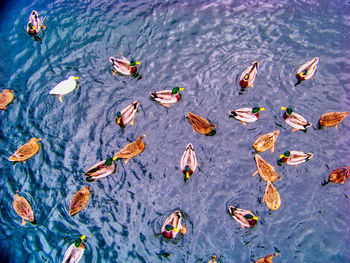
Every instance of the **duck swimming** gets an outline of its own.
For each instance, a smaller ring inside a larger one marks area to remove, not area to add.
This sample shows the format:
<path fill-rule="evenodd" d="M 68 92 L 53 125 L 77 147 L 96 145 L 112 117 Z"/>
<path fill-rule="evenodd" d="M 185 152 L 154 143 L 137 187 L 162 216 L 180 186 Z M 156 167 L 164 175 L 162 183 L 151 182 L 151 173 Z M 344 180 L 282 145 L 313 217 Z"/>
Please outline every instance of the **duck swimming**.
<path fill-rule="evenodd" d="M 270 254 L 262 258 L 261 258 L 257 261 L 254 263 L 273 263 L 272 260 L 272 258 L 278 255 L 277 251 L 276 253 L 272 254 Z"/>
<path fill-rule="evenodd" d="M 64 255 L 64 257 L 62 263 L 78 263 L 81 259 L 85 250 L 85 246 L 83 242 L 84 239 L 86 238 L 85 235 L 83 235 L 78 239 L 75 242 L 69 246 Z"/>
<path fill-rule="evenodd" d="M 263 111 L 266 109 L 258 107 L 253 107 L 255 108 L 242 108 L 232 111 L 229 112 L 230 116 L 238 120 L 245 126 L 246 126 L 246 122 L 254 122 L 258 120 L 259 118 L 259 111 Z"/>
<path fill-rule="evenodd" d="M 211 259 L 208 263 L 217 263 L 216 259 L 216 255 L 214 254 Z"/>
<path fill-rule="evenodd" d="M 186 182 L 195 171 L 198 164 L 193 146 L 190 142 L 186 147 L 186 149 L 182 156 L 180 164 L 181 170 L 185 175 L 185 180 Z"/>
<path fill-rule="evenodd" d="M 328 112 L 330 113 L 326 113 L 321 116 L 318 124 L 319 128 L 322 128 L 323 126 L 328 127 L 336 126 L 336 129 L 338 129 L 338 124 L 342 122 L 343 119 L 347 116 L 349 112 Z"/>
<path fill-rule="evenodd" d="M 344 167 L 340 168 L 333 170 L 329 176 L 329 180 L 328 181 L 323 183 L 324 186 L 330 182 L 341 184 L 344 184 L 349 177 L 350 177 L 350 167 Z"/>
<path fill-rule="evenodd" d="M 78 81 L 76 81 L 80 78 L 75 76 L 71 76 L 66 80 L 62 81 L 55 86 L 54 88 L 49 91 L 49 94 L 54 95 L 59 95 L 59 100 L 62 104 L 62 96 L 67 94 L 71 92 L 78 87 Z"/>
<path fill-rule="evenodd" d="M 31 138 L 28 142 L 18 148 L 13 155 L 12 155 L 7 159 L 10 161 L 19 162 L 23 162 L 28 159 L 35 155 L 38 151 L 40 147 L 37 141 L 41 141 L 41 139 L 33 138 Z"/>
<path fill-rule="evenodd" d="M 91 187 L 84 187 L 81 189 L 76 193 L 74 195 L 72 199 L 70 204 L 69 215 L 72 216 L 73 216 L 81 211 L 86 205 L 90 197 L 90 191 Z"/>
<path fill-rule="evenodd" d="M 315 73 L 318 65 L 319 59 L 320 58 L 316 57 L 309 61 L 308 61 L 301 66 L 299 68 L 296 74 L 296 79 L 297 77 L 298 81 L 295 85 L 296 86 L 302 82 L 300 81 L 311 79 Z"/>
<path fill-rule="evenodd" d="M 269 181 L 267 181 L 267 185 L 265 191 L 263 202 L 265 202 L 267 206 L 270 210 L 276 210 L 280 207 L 281 201 L 280 196 L 277 190 L 273 184 Z"/>
<path fill-rule="evenodd" d="M 264 160 L 260 155 L 256 154 L 255 157 L 255 158 L 257 169 L 252 175 L 253 176 L 255 176 L 258 172 L 261 177 L 261 178 L 267 182 L 269 181 L 274 182 L 278 177 L 281 181 L 281 179 L 279 175 L 274 169 L 274 167 Z"/>
<path fill-rule="evenodd" d="M 115 159 L 111 158 L 108 158 L 108 159 L 97 163 L 91 167 L 85 172 L 84 176 L 86 176 L 86 179 L 88 182 L 92 182 L 105 177 L 111 174 L 115 171 L 116 167 L 115 163 L 112 161 Z"/>
<path fill-rule="evenodd" d="M 14 198 L 13 207 L 16 212 L 22 219 L 21 227 L 22 225 L 23 227 L 26 223 L 25 219 L 33 224 L 36 224 L 36 222 L 31 205 L 29 203 L 26 199 L 27 198 L 18 195 L 18 191 L 16 191 L 16 193 L 14 196 Z"/>
<path fill-rule="evenodd" d="M 187 115 L 191 125 L 192 125 L 193 130 L 194 134 L 196 131 L 201 134 L 208 135 L 212 132 L 212 128 L 216 128 L 216 125 L 213 124 L 208 121 L 204 118 L 194 114 L 190 112 L 188 112 Z"/>
<path fill-rule="evenodd" d="M 259 64 L 256 60 L 252 65 L 246 68 L 241 74 L 239 82 L 242 89 L 245 89 L 251 86 L 251 88 L 254 84 L 255 79 L 257 72 L 257 68 L 259 65 Z"/>
<path fill-rule="evenodd" d="M 109 59 L 113 66 L 114 70 L 113 76 L 117 73 L 119 73 L 121 75 L 129 76 L 137 73 L 137 69 L 136 65 L 138 65 L 141 63 L 134 60 L 129 61 L 129 60 L 124 57 L 125 56 L 120 55 L 121 58 L 117 59 L 113 57 L 110 57 Z"/>
<path fill-rule="evenodd" d="M 244 230 L 245 227 L 250 228 L 254 227 L 255 225 L 258 221 L 258 217 L 257 217 L 249 210 L 244 210 L 239 208 L 233 207 L 235 206 L 230 206 L 228 210 L 228 212 L 241 226 Z"/>
<path fill-rule="evenodd" d="M 126 124 L 130 122 L 130 125 L 134 125 L 134 121 L 135 115 L 138 109 L 139 105 L 138 101 L 133 101 L 132 103 L 116 113 L 116 118 L 115 120 L 117 124 L 121 127 L 125 126 Z"/>
<path fill-rule="evenodd" d="M 254 142 L 253 146 L 256 151 L 263 152 L 268 150 L 271 149 L 271 152 L 274 152 L 274 146 L 280 131 L 279 130 L 275 130 L 277 131 L 272 132 L 262 135 Z"/>
<path fill-rule="evenodd" d="M 176 87 L 171 90 L 164 90 L 155 92 L 151 92 L 150 94 L 153 99 L 158 102 L 162 105 L 168 108 L 171 106 L 168 104 L 172 104 L 175 103 L 179 101 L 181 97 L 181 94 L 178 92 L 183 90 L 185 89 L 178 87 Z"/>
<path fill-rule="evenodd" d="M 313 156 L 313 154 L 311 153 L 304 153 L 300 151 L 287 151 L 283 153 L 285 154 L 280 155 L 280 160 L 277 162 L 280 164 L 283 162 L 287 164 L 296 166 L 302 163 L 309 161 Z"/>
<path fill-rule="evenodd" d="M 164 223 L 161 229 L 161 233 L 163 236 L 164 237 L 168 239 L 172 239 L 176 238 L 179 232 L 184 235 L 187 231 L 185 227 L 182 224 L 182 217 L 183 217 L 180 211 L 178 210 L 177 210 L 172 213 L 169 216 Z"/>
<path fill-rule="evenodd" d="M 3 89 L 0 94 L 0 110 L 6 110 L 6 106 L 12 102 L 14 98 L 13 91 L 14 90 Z"/>
<path fill-rule="evenodd" d="M 147 136 L 145 134 L 143 135 L 138 137 L 135 142 L 130 143 L 123 148 L 117 153 L 114 155 L 113 160 L 121 159 L 125 159 L 125 162 L 123 163 L 127 164 L 130 159 L 143 152 L 145 148 L 145 145 L 142 140 L 142 139 Z"/>
<path fill-rule="evenodd" d="M 294 128 L 292 131 L 293 132 L 300 130 L 306 132 L 308 128 L 312 126 L 312 123 L 309 122 L 303 117 L 301 115 L 294 112 L 293 113 L 293 109 L 284 107 L 281 107 L 282 110 L 285 110 L 283 117 L 284 118 L 286 123 Z"/>
<path fill-rule="evenodd" d="M 45 19 L 46 18 L 39 18 L 37 11 L 33 10 L 30 15 L 29 20 L 27 26 L 27 32 L 30 36 L 34 36 L 38 34 L 41 30 L 42 29 L 46 30 L 46 26 L 43 23 Z"/>

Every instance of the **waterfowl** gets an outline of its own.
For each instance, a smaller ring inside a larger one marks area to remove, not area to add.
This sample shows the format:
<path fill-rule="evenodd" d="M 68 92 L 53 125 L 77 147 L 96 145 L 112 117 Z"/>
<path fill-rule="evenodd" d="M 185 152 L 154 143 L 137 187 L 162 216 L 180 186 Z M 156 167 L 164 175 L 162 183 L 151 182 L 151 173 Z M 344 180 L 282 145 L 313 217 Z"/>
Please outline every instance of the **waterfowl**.
<path fill-rule="evenodd" d="M 216 255 L 214 254 L 211 259 L 208 263 L 217 263 L 216 259 Z"/>
<path fill-rule="evenodd" d="M 27 26 L 27 32 L 30 36 L 34 36 L 38 34 L 40 32 L 41 28 L 45 30 L 46 30 L 46 26 L 43 23 L 45 18 L 39 18 L 37 11 L 33 10 L 30 15 L 29 20 Z"/>
<path fill-rule="evenodd" d="M 279 130 L 275 130 L 277 131 L 272 132 L 262 135 L 254 142 L 253 146 L 255 150 L 260 152 L 264 152 L 270 149 L 271 149 L 271 152 L 274 152 L 274 146 L 280 131 Z"/>
<path fill-rule="evenodd" d="M 163 236 L 164 237 L 168 239 L 175 239 L 180 231 L 182 235 L 186 234 L 186 229 L 182 224 L 182 217 L 183 217 L 180 211 L 178 210 L 177 210 L 172 213 L 169 216 L 164 223 L 161 229 L 161 233 Z"/>
<path fill-rule="evenodd" d="M 267 181 L 267 185 L 265 191 L 265 192 L 263 200 L 266 204 L 268 208 L 272 210 L 276 210 L 280 207 L 281 201 L 280 196 L 277 190 L 273 184 L 269 181 Z"/>
<path fill-rule="evenodd" d="M 246 125 L 246 122 L 254 122 L 258 120 L 259 118 L 259 111 L 263 111 L 266 109 L 258 107 L 253 107 L 255 108 L 242 108 L 232 111 L 228 112 L 230 113 L 230 117 L 232 117 L 238 120 L 244 125 Z"/>
<path fill-rule="evenodd" d="M 296 85 L 298 85 L 301 81 L 310 79 L 311 78 L 312 80 L 313 75 L 314 75 L 320 58 L 316 57 L 309 61 L 308 61 L 301 66 L 299 68 L 296 74 L 296 79 L 297 77 L 298 81 Z"/>
<path fill-rule="evenodd" d="M 332 171 L 332 172 L 329 176 L 329 181 L 335 183 L 339 183 L 344 184 L 347 179 L 349 178 L 350 174 L 350 167 L 342 167 L 344 168 L 339 168 Z"/>
<path fill-rule="evenodd" d="M 255 225 L 258 221 L 258 217 L 257 217 L 249 210 L 244 210 L 239 208 L 233 207 L 235 206 L 230 206 L 228 210 L 228 212 L 241 226 L 243 228 L 247 227 L 248 228 L 254 227 Z"/>
<path fill-rule="evenodd" d="M 293 113 L 293 109 L 284 107 L 281 107 L 282 110 L 285 110 L 283 117 L 284 118 L 286 123 L 294 128 L 292 131 L 293 132 L 298 131 L 296 130 L 301 130 L 306 132 L 308 127 L 312 126 L 312 123 L 309 122 L 303 117 L 301 115 L 294 112 Z"/>
<path fill-rule="evenodd" d="M 14 198 L 13 207 L 16 212 L 22 219 L 21 227 L 22 225 L 23 227 L 26 223 L 25 219 L 33 224 L 36 224 L 36 222 L 31 205 L 29 203 L 26 199 L 27 198 L 18 195 L 18 191 L 16 191 L 16 193 L 14 196 Z"/>
<path fill-rule="evenodd" d="M 180 164 L 181 170 L 185 175 L 185 181 L 189 179 L 190 177 L 195 171 L 198 164 L 195 154 L 194 148 L 192 144 L 190 142 L 186 147 L 186 149 L 182 156 Z"/>
<path fill-rule="evenodd" d="M 273 263 L 272 260 L 272 258 L 278 255 L 277 251 L 276 253 L 272 254 L 270 254 L 262 258 L 261 258 L 257 261 L 254 263 Z"/>
<path fill-rule="evenodd" d="M 244 89 L 246 88 L 254 85 L 255 78 L 257 73 L 257 68 L 259 65 L 259 64 L 256 60 L 252 65 L 246 68 L 242 73 L 239 80 L 240 86 Z"/>
<path fill-rule="evenodd" d="M 20 162 L 21 161 L 23 162 L 33 156 L 37 153 L 39 149 L 39 145 L 37 142 L 37 141 L 41 141 L 41 139 L 35 138 L 31 138 L 28 142 L 18 148 L 13 155 L 12 155 L 7 159 L 10 161 Z"/>
<path fill-rule="evenodd" d="M 188 112 L 187 115 L 191 125 L 192 125 L 193 130 L 194 134 L 196 130 L 198 133 L 207 135 L 211 133 L 212 132 L 212 128 L 216 128 L 216 125 L 213 124 L 208 121 L 204 118 L 194 114 L 190 112 Z"/>
<path fill-rule="evenodd" d="M 347 116 L 349 112 L 331 112 L 323 114 L 320 118 L 319 123 L 319 125 L 320 127 L 325 126 L 327 127 L 336 126 L 336 128 L 338 128 L 338 124 Z"/>
<path fill-rule="evenodd" d="M 59 95 L 59 100 L 62 104 L 62 96 L 67 94 L 73 91 L 78 85 L 78 81 L 76 81 L 80 78 L 75 76 L 71 76 L 66 80 L 62 81 L 56 85 L 53 89 L 49 91 L 49 94 L 54 95 Z"/>
<path fill-rule="evenodd" d="M 138 137 L 135 142 L 130 143 L 123 148 L 117 153 L 114 155 L 113 160 L 122 159 L 126 159 L 125 162 L 126 165 L 130 159 L 139 154 L 143 152 L 145 148 L 145 145 L 142 140 L 142 139 L 147 136 L 145 134 L 143 135 Z"/>
<path fill-rule="evenodd" d="M 169 108 L 170 105 L 168 104 L 172 104 L 175 103 L 179 101 L 181 97 L 181 94 L 178 92 L 184 90 L 184 89 L 179 87 L 175 87 L 171 90 L 164 90 L 155 92 L 151 92 L 150 94 L 153 99 L 158 102 L 162 105 L 168 108 Z"/>
<path fill-rule="evenodd" d="M 116 167 L 115 163 L 113 162 L 113 158 L 108 158 L 108 159 L 97 163 L 88 169 L 84 174 L 85 177 L 86 175 L 86 180 L 89 182 L 95 181 L 99 179 L 103 178 L 111 174 L 115 171 Z"/>
<path fill-rule="evenodd" d="M 139 104 L 137 101 L 133 101 L 132 103 L 116 113 L 116 118 L 115 120 L 118 125 L 122 127 L 126 125 L 126 124 L 130 122 L 130 125 L 133 125 L 136 112 L 137 112 Z"/>
<path fill-rule="evenodd" d="M 83 235 L 78 239 L 75 242 L 69 246 L 64 255 L 63 261 L 61 262 L 66 263 L 76 263 L 80 261 L 82 257 L 85 250 L 85 246 L 83 242 L 84 239 L 86 238 L 85 235 Z"/>
<path fill-rule="evenodd" d="M 287 151 L 283 153 L 285 154 L 280 155 L 280 158 L 279 163 L 283 162 L 287 164 L 296 166 L 299 164 L 309 161 L 313 156 L 313 154 L 311 153 L 304 153 L 300 151 Z"/>
<path fill-rule="evenodd" d="M 121 59 L 117 59 L 113 57 L 109 57 L 109 59 L 112 64 L 115 71 L 114 70 L 113 76 L 117 73 L 121 74 L 122 75 L 129 76 L 135 74 L 137 71 L 137 67 L 135 66 L 140 64 L 141 63 L 134 60 L 129 61 L 129 60 L 124 57 L 125 56 L 120 55 Z"/>
<path fill-rule="evenodd" d="M 255 158 L 257 169 L 252 175 L 253 176 L 255 176 L 258 172 L 261 177 L 261 178 L 267 182 L 269 181 L 274 182 L 278 177 L 281 181 L 281 179 L 279 175 L 274 169 L 274 167 L 264 160 L 260 155 L 256 154 L 255 157 Z"/>
<path fill-rule="evenodd" d="M 75 193 L 71 201 L 70 206 L 69 215 L 72 216 L 73 216 L 81 211 L 86 205 L 90 197 L 90 191 L 91 187 L 84 187 Z"/>
<path fill-rule="evenodd" d="M 14 98 L 13 91 L 14 90 L 3 89 L 0 94 L 0 110 L 6 110 L 6 106 L 12 102 Z"/>

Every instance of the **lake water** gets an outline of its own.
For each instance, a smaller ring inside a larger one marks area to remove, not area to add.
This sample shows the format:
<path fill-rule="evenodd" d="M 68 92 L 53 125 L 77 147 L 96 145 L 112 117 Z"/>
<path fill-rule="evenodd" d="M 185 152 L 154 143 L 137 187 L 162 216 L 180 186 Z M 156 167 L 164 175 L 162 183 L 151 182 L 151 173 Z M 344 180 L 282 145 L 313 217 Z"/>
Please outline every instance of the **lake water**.
<path fill-rule="evenodd" d="M 0 88 L 14 89 L 15 99 L 7 110 L 0 112 L 1 171 L 0 244 L 3 262 L 61 262 L 65 251 L 75 239 L 84 234 L 88 238 L 82 262 L 207 262 L 215 252 L 220 262 L 251 262 L 274 252 L 280 253 L 272 262 L 350 262 L 350 224 L 349 183 L 321 185 L 333 169 L 350 165 L 349 140 L 350 117 L 345 118 L 338 128 L 314 129 L 322 113 L 333 111 L 350 111 L 350 5 L 345 1 L 258 1 L 252 0 L 194 1 L 113 1 L 19 0 L 2 3 L 1 10 Z M 266 183 L 257 176 L 250 176 L 256 169 L 252 145 L 258 135 L 280 129 L 274 152 L 261 153 L 262 157 L 274 166 L 282 178 L 274 183 L 280 194 L 282 203 L 278 211 L 270 211 L 262 200 Z M 110 156 L 143 133 L 146 150 L 126 164 L 118 161 L 115 173 L 96 182 L 86 183 L 83 174 L 93 164 Z M 167 216 L 176 209 L 180 209 L 186 214 L 185 223 L 188 233 L 173 243 L 159 237 L 160 228 Z M 113 75 L 108 58 L 119 54 L 140 61 L 139 71 L 143 79 Z M 20 227 L 21 220 L 12 207 L 13 197 L 16 190 L 26 197 L 33 207 L 38 224 Z M 260 217 L 258 224 L 253 229 L 242 229 L 226 212 L 229 204 L 252 210 Z M 149 99 L 149 92 L 176 87 L 184 87 L 181 101 L 168 109 Z M 42 138 L 39 153 L 25 162 L 13 164 L 6 159 L 32 137 Z M 294 131 L 283 121 L 281 106 L 290 106 L 313 124 L 307 133 Z M 180 168 L 180 160 L 186 146 L 190 142 L 194 145 L 199 165 L 194 175 L 185 183 Z M 34 9 L 45 18 L 47 29 L 40 44 L 26 34 L 25 28 L 30 12 Z M 206 118 L 218 126 L 214 136 L 195 135 L 185 115 L 189 111 Z M 255 106 L 265 107 L 259 120 L 246 126 L 228 116 L 229 110 Z M 73 218 L 68 215 L 69 203 L 75 192 L 89 184 L 93 192 L 85 209 Z M 72 75 L 79 76 L 80 88 L 63 97 L 63 104 L 47 93 L 58 83 Z M 298 150 L 315 154 L 310 161 L 296 167 L 276 164 L 277 159 L 285 150 Z M 133 101 L 138 99 L 140 106 L 133 126 L 128 125 L 122 130 L 115 122 L 115 113 Z M 299 66 L 314 57 L 320 57 L 319 66 L 314 78 L 296 86 L 295 74 Z M 254 86 L 241 93 L 237 79 L 243 70 L 256 59 L 260 64 Z"/>

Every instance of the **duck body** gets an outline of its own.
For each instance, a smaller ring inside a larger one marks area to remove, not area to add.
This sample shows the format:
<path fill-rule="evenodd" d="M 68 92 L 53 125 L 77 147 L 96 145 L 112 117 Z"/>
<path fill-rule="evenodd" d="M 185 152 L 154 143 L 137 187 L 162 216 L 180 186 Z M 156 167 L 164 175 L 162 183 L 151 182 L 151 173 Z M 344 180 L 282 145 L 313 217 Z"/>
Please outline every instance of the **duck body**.
<path fill-rule="evenodd" d="M 113 158 L 114 160 L 119 159 L 126 159 L 125 162 L 126 165 L 130 159 L 143 152 L 145 148 L 145 145 L 143 141 L 141 140 L 146 136 L 145 134 L 143 135 L 138 137 L 135 142 L 130 143 L 123 148 L 117 153 L 115 154 Z"/>
<path fill-rule="evenodd" d="M 207 135 L 211 133 L 212 132 L 212 128 L 216 128 L 216 125 L 213 124 L 208 121 L 204 118 L 194 114 L 190 112 L 188 112 L 187 115 L 194 132 L 196 131 L 201 134 Z"/>
<path fill-rule="evenodd" d="M 280 131 L 278 130 L 273 132 L 272 132 L 262 135 L 254 142 L 253 146 L 255 150 L 260 152 L 264 152 L 271 149 L 271 152 L 274 152 L 274 146 Z"/>
<path fill-rule="evenodd" d="M 253 176 L 258 172 L 262 179 L 267 182 L 273 182 L 278 178 L 280 178 L 281 181 L 281 179 L 279 175 L 274 169 L 274 167 L 264 160 L 260 155 L 256 154 L 255 157 L 256 164 L 257 168 L 257 170 L 254 174 L 253 172 Z"/>
<path fill-rule="evenodd" d="M 37 11 L 33 10 L 30 15 L 26 30 L 27 30 L 27 32 L 30 36 L 34 36 L 36 35 L 40 32 L 42 28 L 45 29 L 46 29 L 46 25 L 45 27 L 43 23 L 44 19 L 45 18 L 39 18 L 38 13 Z"/>
<path fill-rule="evenodd" d="M 307 80 L 311 78 L 312 78 L 315 73 L 316 72 L 319 61 L 319 59 L 320 58 L 316 57 L 309 61 L 308 61 L 301 66 L 299 68 L 296 74 L 296 78 L 300 81 Z"/>
<path fill-rule="evenodd" d="M 276 210 L 280 207 L 281 201 L 280 196 L 277 190 L 273 184 L 269 181 L 267 183 L 263 200 L 266 204 L 269 209 L 272 210 Z"/>
<path fill-rule="evenodd" d="M 259 65 L 259 64 L 256 60 L 252 65 L 246 68 L 242 73 L 239 80 L 240 86 L 244 89 L 253 86 L 254 84 L 257 72 L 257 68 Z"/>
<path fill-rule="evenodd" d="M 116 167 L 115 163 L 113 161 L 109 164 L 106 164 L 107 160 L 105 160 L 100 162 L 99 162 L 94 165 L 87 170 L 84 175 L 89 182 L 98 180 L 99 179 L 103 178 L 111 174 L 115 171 Z"/>
<path fill-rule="evenodd" d="M 70 206 L 69 215 L 72 216 L 80 212 L 86 205 L 90 197 L 90 191 L 91 187 L 84 187 L 81 189 L 76 193 L 74 195 L 71 201 Z"/>
<path fill-rule="evenodd" d="M 134 124 L 134 118 L 139 106 L 139 105 L 138 101 L 134 101 L 129 105 L 127 106 L 119 112 L 117 112 L 115 121 L 116 121 L 117 124 L 122 127 L 126 125 L 126 124 L 130 122 L 130 126 Z"/>
<path fill-rule="evenodd" d="M 181 94 L 178 92 L 184 89 L 182 88 L 176 87 L 171 90 L 164 90 L 155 92 L 151 92 L 150 94 L 153 99 L 158 102 L 162 105 L 169 108 L 169 104 L 173 104 L 179 101 L 181 97 Z"/>
<path fill-rule="evenodd" d="M 329 181 L 333 182 L 334 183 L 339 183 L 344 184 L 347 179 L 349 178 L 350 174 L 350 167 L 342 167 L 344 168 L 340 168 L 333 170 L 329 177 Z"/>
<path fill-rule="evenodd" d="M 180 164 L 181 170 L 185 175 L 185 181 L 189 179 L 195 171 L 198 164 L 195 153 L 193 145 L 190 142 L 186 147 L 186 149 L 182 156 Z"/>
<path fill-rule="evenodd" d="M 59 99 L 61 103 L 62 101 L 62 96 L 67 94 L 71 92 L 75 89 L 76 89 L 78 85 L 78 81 L 79 77 L 71 76 L 66 80 L 62 81 L 55 86 L 54 88 L 49 91 L 49 94 L 54 95 L 59 95 Z"/>
<path fill-rule="evenodd" d="M 113 76 L 115 73 L 119 73 L 120 75 L 129 76 L 137 72 L 137 69 L 136 64 L 140 64 L 141 63 L 132 60 L 130 61 L 123 56 L 121 54 L 119 59 L 112 57 L 109 58 L 109 60 L 112 64 L 114 69 L 115 70 Z"/>
<path fill-rule="evenodd" d="M 282 155 L 280 157 L 281 159 L 279 160 L 287 164 L 296 166 L 302 163 L 309 161 L 313 156 L 313 154 L 311 153 L 304 153 L 300 151 L 287 151 Z"/>
<path fill-rule="evenodd" d="M 246 210 L 234 207 L 235 206 L 230 206 L 228 210 L 228 213 L 240 224 L 242 228 L 251 228 L 255 226 L 255 225 L 258 221 L 258 217 L 255 216 L 250 210 Z"/>
<path fill-rule="evenodd" d="M 0 94 L 0 110 L 6 110 L 6 106 L 12 102 L 14 98 L 13 91 L 14 90 L 3 89 Z"/>
<path fill-rule="evenodd" d="M 12 155 L 7 159 L 10 161 L 21 162 L 19 161 L 23 162 L 33 156 L 38 152 L 40 145 L 36 142 L 41 140 L 42 139 L 32 138 L 28 141 L 28 142 L 18 148 L 13 155 Z"/>
<path fill-rule="evenodd" d="M 85 237 L 86 236 L 82 236 L 80 239 L 80 241 L 78 240 L 74 243 L 69 246 L 64 255 L 64 257 L 62 263 L 78 263 L 81 259 L 83 255 L 85 250 L 85 246 L 82 241 Z"/>
<path fill-rule="evenodd" d="M 262 258 L 261 258 L 257 261 L 254 263 L 273 263 L 272 260 L 272 258 L 278 255 L 278 253 L 273 253 L 275 254 L 270 254 Z"/>
<path fill-rule="evenodd" d="M 184 234 L 186 233 L 186 229 L 182 224 L 182 217 L 183 219 L 182 213 L 178 210 L 177 210 L 172 213 L 169 216 L 165 221 L 161 229 L 161 233 L 163 236 L 164 237 L 168 239 L 172 239 L 176 238 L 179 232 L 182 232 L 180 233 Z"/>
<path fill-rule="evenodd" d="M 290 108 L 281 107 L 281 109 L 286 111 L 283 116 L 284 119 L 287 124 L 294 128 L 292 131 L 295 132 L 293 131 L 301 130 L 306 132 L 308 128 L 312 126 L 313 125 L 304 118 L 304 117 L 299 114 L 296 113 Z"/>
<path fill-rule="evenodd" d="M 319 121 L 319 125 L 327 127 L 336 126 L 337 129 L 339 123 L 341 123 L 343 119 L 347 116 L 349 112 L 328 112 L 330 113 L 326 113 L 321 116 Z"/>
<path fill-rule="evenodd" d="M 232 117 L 238 120 L 244 125 L 246 125 L 246 122 L 254 122 L 258 120 L 259 118 L 259 111 L 264 111 L 265 109 L 263 108 L 256 107 L 252 108 L 242 108 L 232 111 L 228 112 L 230 113 L 230 117 Z"/>
<path fill-rule="evenodd" d="M 13 207 L 16 212 L 22 219 L 21 227 L 22 226 L 26 224 L 26 220 L 32 223 L 32 224 L 36 224 L 36 222 L 31 205 L 29 203 L 26 199 L 25 197 L 22 197 L 18 195 L 18 193 L 17 192 L 14 196 L 14 198 Z"/>
<path fill-rule="evenodd" d="M 217 263 L 216 259 L 216 255 L 213 255 L 211 259 L 208 263 Z"/>

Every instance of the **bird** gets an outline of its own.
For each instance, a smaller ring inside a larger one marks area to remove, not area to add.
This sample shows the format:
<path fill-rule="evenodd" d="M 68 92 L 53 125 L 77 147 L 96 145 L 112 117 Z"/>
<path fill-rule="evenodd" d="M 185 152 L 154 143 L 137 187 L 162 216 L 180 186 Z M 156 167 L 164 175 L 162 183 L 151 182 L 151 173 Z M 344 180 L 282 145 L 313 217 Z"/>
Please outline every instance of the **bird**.
<path fill-rule="evenodd" d="M 54 88 L 49 91 L 49 94 L 54 95 L 59 95 L 59 100 L 62 104 L 62 96 L 67 94 L 73 91 L 78 85 L 78 81 L 76 81 L 80 78 L 75 76 L 71 76 L 66 80 L 62 81 L 55 86 Z"/>

